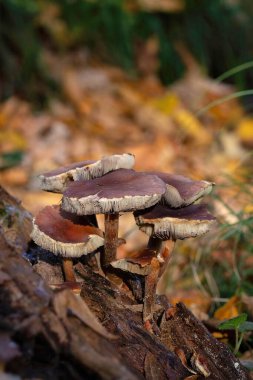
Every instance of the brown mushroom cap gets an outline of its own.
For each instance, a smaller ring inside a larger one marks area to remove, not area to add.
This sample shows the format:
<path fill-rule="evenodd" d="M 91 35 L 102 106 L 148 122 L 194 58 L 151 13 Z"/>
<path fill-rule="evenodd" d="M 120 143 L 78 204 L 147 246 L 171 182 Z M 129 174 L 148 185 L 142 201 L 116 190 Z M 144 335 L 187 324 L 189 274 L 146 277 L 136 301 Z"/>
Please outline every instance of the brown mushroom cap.
<path fill-rule="evenodd" d="M 102 159 L 95 162 L 94 164 L 90 165 L 89 170 L 85 169 L 87 168 L 78 167 L 73 177 L 75 181 L 78 180 L 88 180 L 100 177 L 109 172 L 120 169 L 130 169 L 134 166 L 135 162 L 135 158 L 133 154 L 127 153 L 122 154 L 117 154 L 103 157 Z"/>
<path fill-rule="evenodd" d="M 209 212 L 205 204 L 195 204 L 179 209 L 172 209 L 165 205 L 158 204 L 149 210 L 139 211 L 134 213 L 136 222 L 140 229 L 148 235 L 153 237 L 157 237 L 163 240 L 174 239 L 183 239 L 198 236 L 208 232 L 215 219 Z"/>
<path fill-rule="evenodd" d="M 70 184 L 64 194 L 62 201 L 62 208 L 67 211 L 81 215 L 117 213 L 123 211 L 129 211 L 142 209 L 150 207 L 158 202 L 165 191 L 165 185 L 163 181 L 156 176 L 127 169 L 119 169 L 119 170 L 111 172 L 99 178 L 87 181 L 77 181 Z"/>
<path fill-rule="evenodd" d="M 133 154 L 122 154 L 120 155 L 113 155 L 104 157 L 100 160 L 88 160 L 79 162 L 66 166 L 57 169 L 43 174 L 39 176 L 40 188 L 47 191 L 57 192 L 62 193 L 66 188 L 69 182 L 74 180 L 89 179 L 99 177 L 113 170 L 116 170 L 120 168 L 125 168 L 129 169 L 133 167 L 135 160 Z"/>
<path fill-rule="evenodd" d="M 136 252 L 129 257 L 113 261 L 110 265 L 116 268 L 136 274 L 139 274 L 144 276 L 150 273 L 150 266 L 152 259 L 156 257 L 156 252 L 153 250 L 146 248 L 144 249 Z"/>
<path fill-rule="evenodd" d="M 116 268 L 136 274 L 142 275 L 144 276 L 149 274 L 151 269 L 150 265 L 153 259 L 157 258 L 162 265 L 166 260 L 168 255 L 168 251 L 164 250 L 159 254 L 154 250 L 148 248 L 144 248 L 144 249 L 133 253 L 125 258 L 113 261 L 111 264 L 114 268 Z"/>
<path fill-rule="evenodd" d="M 212 190 L 214 184 L 206 181 L 196 181 L 186 177 L 179 175 L 172 174 L 160 172 L 152 171 L 150 174 L 156 175 L 165 182 L 166 186 L 166 191 L 161 199 L 168 205 L 175 208 L 182 207 L 189 205 L 193 203 L 197 200 L 205 195 L 209 194 Z"/>
<path fill-rule="evenodd" d="M 31 236 L 35 243 L 43 248 L 48 250 L 57 255 L 64 257 L 79 257 L 94 251 L 104 244 L 103 233 L 101 230 L 90 225 L 89 224 L 88 218 L 83 218 L 81 223 L 77 219 L 75 215 L 71 221 L 71 215 L 62 213 L 59 206 L 55 205 L 56 206 L 48 206 L 41 210 L 33 221 L 33 230 Z"/>
<path fill-rule="evenodd" d="M 96 163 L 96 161 L 86 160 L 66 166 L 44 173 L 39 176 L 39 187 L 43 190 L 59 193 L 62 193 L 65 189 L 68 183 L 73 180 L 74 174 L 78 168 L 82 168 L 88 170 L 89 170 L 89 167 Z"/>

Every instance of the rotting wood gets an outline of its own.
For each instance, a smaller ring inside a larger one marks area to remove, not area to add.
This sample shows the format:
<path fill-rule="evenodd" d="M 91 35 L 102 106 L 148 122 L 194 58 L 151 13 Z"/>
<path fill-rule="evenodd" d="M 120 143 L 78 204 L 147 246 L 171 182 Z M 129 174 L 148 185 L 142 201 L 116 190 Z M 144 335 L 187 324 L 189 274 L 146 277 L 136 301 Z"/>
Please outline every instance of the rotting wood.
<path fill-rule="evenodd" d="M 250 379 L 247 373 L 243 368 L 239 360 L 234 357 L 228 346 L 214 338 L 204 325 L 198 321 L 190 311 L 186 308 L 184 304 L 180 303 L 175 306 L 168 308 L 164 314 L 161 323 L 161 341 L 172 351 L 178 354 L 181 358 L 182 362 L 186 361 L 186 365 L 192 368 L 196 374 L 201 374 L 209 379 L 217 380 Z"/>

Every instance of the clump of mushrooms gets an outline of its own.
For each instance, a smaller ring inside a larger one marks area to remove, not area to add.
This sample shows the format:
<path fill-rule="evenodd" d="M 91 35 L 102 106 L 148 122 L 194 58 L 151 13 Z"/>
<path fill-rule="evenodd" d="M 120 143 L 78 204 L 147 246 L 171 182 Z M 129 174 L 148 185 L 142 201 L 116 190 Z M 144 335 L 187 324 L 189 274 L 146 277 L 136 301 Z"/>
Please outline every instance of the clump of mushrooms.
<path fill-rule="evenodd" d="M 83 161 L 44 174 L 39 177 L 41 188 L 46 191 L 59 192 L 63 194 L 61 206 L 53 206 L 47 207 L 40 212 L 34 220 L 34 228 L 32 237 L 37 244 L 63 257 L 63 267 L 66 281 L 74 281 L 75 279 L 71 261 L 73 257 L 79 257 L 93 251 L 103 246 L 101 262 L 106 275 L 112 270 L 144 277 L 143 304 L 143 317 L 144 323 L 152 322 L 155 309 L 157 283 L 164 271 L 170 258 L 176 240 L 199 236 L 205 233 L 209 230 L 215 219 L 208 211 L 206 205 L 199 203 L 200 199 L 211 191 L 214 184 L 206 181 L 195 181 L 179 175 L 157 172 L 138 172 L 133 170 L 134 158 L 133 154 L 124 154 L 108 156 L 96 161 Z M 117 256 L 117 249 L 120 243 L 118 235 L 119 216 L 125 212 L 133 212 L 138 227 L 150 237 L 146 248 L 130 256 L 119 260 Z M 95 217 L 99 214 L 104 214 L 104 234 L 99 228 Z"/>
<path fill-rule="evenodd" d="M 101 238 L 102 231 L 98 229 L 96 215 L 85 216 L 76 218 L 78 213 L 71 214 L 60 209 L 57 205 L 52 207 L 47 207 L 41 211 L 34 219 L 33 224 L 32 239 L 41 247 L 49 250 L 56 255 L 63 257 L 63 269 L 65 280 L 70 283 L 75 281 L 72 259 L 89 253 L 104 245 Z M 75 163 L 44 173 L 39 176 L 39 187 L 43 190 L 55 193 L 63 193 L 69 184 L 75 180 L 84 179 L 88 180 L 120 168 L 132 168 L 135 162 L 133 154 L 118 154 L 116 155 L 106 156 L 99 160 L 87 160 Z M 100 238 L 95 242 L 95 236 L 100 236 Z M 96 228 L 92 230 L 92 226 Z M 94 240 L 94 244 L 90 243 Z"/>

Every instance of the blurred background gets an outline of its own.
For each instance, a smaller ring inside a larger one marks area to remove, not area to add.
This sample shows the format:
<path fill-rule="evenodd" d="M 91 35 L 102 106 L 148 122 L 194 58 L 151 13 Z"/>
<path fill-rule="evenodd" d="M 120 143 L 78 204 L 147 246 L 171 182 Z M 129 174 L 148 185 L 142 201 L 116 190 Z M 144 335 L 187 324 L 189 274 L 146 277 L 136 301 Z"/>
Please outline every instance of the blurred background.
<path fill-rule="evenodd" d="M 210 322 L 214 317 L 221 320 L 236 316 L 246 309 L 250 320 L 253 316 L 253 200 L 252 188 L 253 104 L 253 0 L 36 0 L 0 0 L 0 182 L 13 194 L 20 198 L 27 209 L 34 214 L 45 205 L 59 202 L 60 196 L 40 191 L 36 184 L 36 175 L 63 165 L 86 159 L 97 159 L 106 154 L 130 152 L 136 155 L 136 168 L 140 170 L 154 169 L 176 173 L 196 179 L 205 179 L 216 183 L 215 191 L 207 200 L 218 221 L 217 227 L 205 237 L 177 243 L 168 273 L 160 288 L 166 290 L 172 301 L 183 300 L 199 318 Z M 121 254 L 140 248 L 147 239 L 135 229 L 131 214 L 121 218 L 121 235 L 127 236 L 128 244 L 121 247 Z M 251 336 L 244 343 L 243 353 L 246 358 L 251 354 Z"/>

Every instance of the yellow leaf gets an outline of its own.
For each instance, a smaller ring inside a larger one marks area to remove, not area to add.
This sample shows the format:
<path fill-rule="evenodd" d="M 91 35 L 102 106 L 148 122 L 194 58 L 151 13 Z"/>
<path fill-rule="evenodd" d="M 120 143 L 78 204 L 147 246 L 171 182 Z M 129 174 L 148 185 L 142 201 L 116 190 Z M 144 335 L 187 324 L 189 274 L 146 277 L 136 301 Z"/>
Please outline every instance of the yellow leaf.
<path fill-rule="evenodd" d="M 250 214 L 252 214 L 253 212 L 253 205 L 251 204 L 249 204 L 244 207 L 244 212 Z"/>
<path fill-rule="evenodd" d="M 246 118 L 242 119 L 238 126 L 237 132 L 239 139 L 243 142 L 247 144 L 253 144 L 253 118 L 247 117 L 249 118 Z"/>
<path fill-rule="evenodd" d="M 179 105 L 179 100 L 177 96 L 171 93 L 169 93 L 164 96 L 157 99 L 151 101 L 151 105 L 158 110 L 163 113 L 169 116 L 170 115 L 174 112 Z"/>
<path fill-rule="evenodd" d="M 210 134 L 204 129 L 204 127 L 192 113 L 185 109 L 181 108 L 180 108 L 173 114 L 173 118 L 179 126 L 183 129 L 185 133 L 195 138 L 201 142 L 208 142 L 212 139 L 211 138 Z"/>
<path fill-rule="evenodd" d="M 219 320 L 231 319 L 232 318 L 237 317 L 240 313 L 240 307 L 241 301 L 239 297 L 238 296 L 234 296 L 230 298 L 228 302 L 223 305 L 223 306 L 216 310 L 214 317 Z"/>
<path fill-rule="evenodd" d="M 21 151 L 26 149 L 27 145 L 25 138 L 19 133 L 15 131 L 7 130 L 4 130 L 0 131 L 0 140 L 1 150 L 5 152 L 13 150 L 21 150 Z"/>

